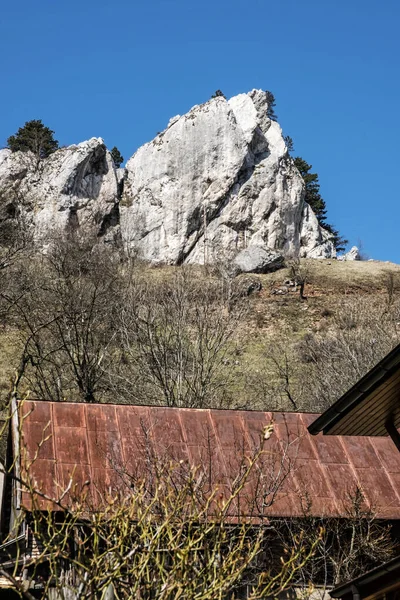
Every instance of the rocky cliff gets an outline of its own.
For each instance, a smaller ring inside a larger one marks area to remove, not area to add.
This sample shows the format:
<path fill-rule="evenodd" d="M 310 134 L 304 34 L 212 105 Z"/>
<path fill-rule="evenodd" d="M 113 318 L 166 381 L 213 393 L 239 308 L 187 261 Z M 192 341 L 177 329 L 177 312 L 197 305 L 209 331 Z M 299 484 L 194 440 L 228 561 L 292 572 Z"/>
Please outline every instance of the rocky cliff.
<path fill-rule="evenodd" d="M 64 231 L 68 229 L 95 225 L 99 233 L 106 233 L 109 227 L 118 223 L 118 184 L 116 171 L 110 154 L 101 138 L 92 138 L 91 140 L 57 150 L 46 159 L 38 161 L 34 154 L 29 152 L 12 152 L 7 149 L 0 150 L 0 201 L 11 215 L 18 209 L 28 224 L 33 227 L 35 238 L 44 241 L 55 230 Z"/>
<path fill-rule="evenodd" d="M 153 262 L 176 264 L 213 262 L 225 258 L 231 258 L 243 249 L 254 246 L 278 253 L 311 257 L 332 257 L 335 253 L 330 234 L 321 228 L 312 210 L 304 201 L 304 184 L 287 151 L 280 126 L 268 118 L 266 94 L 259 89 L 229 99 L 218 97 L 192 109 L 186 115 L 173 118 L 165 131 L 139 149 L 128 162 L 124 171 L 115 169 L 110 155 L 100 137 L 59 150 L 46 159 L 38 162 L 31 153 L 0 151 L 0 199 L 14 208 L 17 204 L 34 228 L 36 238 L 44 239 L 52 230 L 95 225 L 99 234 L 115 240 L 121 235 L 124 246 Z"/>

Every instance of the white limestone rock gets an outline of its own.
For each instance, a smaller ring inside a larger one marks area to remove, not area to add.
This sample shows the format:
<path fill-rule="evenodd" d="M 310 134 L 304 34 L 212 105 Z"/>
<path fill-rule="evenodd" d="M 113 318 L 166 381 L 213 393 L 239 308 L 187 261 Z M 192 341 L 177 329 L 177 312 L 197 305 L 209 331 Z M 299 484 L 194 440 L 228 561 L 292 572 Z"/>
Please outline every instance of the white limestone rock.
<path fill-rule="evenodd" d="M 59 149 L 47 158 L 39 161 L 31 152 L 12 152 L 6 149 L 0 151 L 0 198 L 17 205 L 27 220 L 34 228 L 35 239 L 44 240 L 54 230 L 64 231 L 69 227 L 94 226 L 100 234 L 104 234 L 108 226 L 116 224 L 115 208 L 118 201 L 118 185 L 116 173 L 111 156 L 101 138 L 93 138 L 79 144 Z"/>
<path fill-rule="evenodd" d="M 342 261 L 358 261 L 362 260 L 362 258 L 359 250 L 358 247 L 354 246 L 350 249 L 350 251 L 343 255 L 337 257 L 337 260 Z"/>
<path fill-rule="evenodd" d="M 7 148 L 3 149 L 0 149 L 0 165 L 7 160 L 10 154 L 11 154 L 11 150 L 10 150 Z"/>
<path fill-rule="evenodd" d="M 304 183 L 287 151 L 280 126 L 267 117 L 267 101 L 265 91 L 254 90 L 246 94 L 241 94 L 227 101 L 222 97 L 217 97 L 202 105 L 193 107 L 186 115 L 172 119 L 168 127 L 151 142 L 141 147 L 127 163 L 123 194 L 120 209 L 122 239 L 126 247 L 137 252 L 147 260 L 174 264 L 213 262 L 222 259 L 230 259 L 249 246 L 256 246 L 293 256 L 333 257 L 335 252 L 330 234 L 321 229 L 313 212 L 304 202 Z"/>
<path fill-rule="evenodd" d="M 327 231 L 320 227 L 316 216 L 309 205 L 304 202 L 301 224 L 300 237 L 300 257 L 305 258 L 331 258 L 336 256 L 336 251 L 332 242 L 332 235 Z"/>
<path fill-rule="evenodd" d="M 284 261 L 284 257 L 278 253 L 264 247 L 252 245 L 244 249 L 234 258 L 233 263 L 234 271 L 237 273 L 266 273 L 271 272 L 283 267 Z"/>
<path fill-rule="evenodd" d="M 150 261 L 174 264 L 231 261 L 239 253 L 249 247 L 256 247 L 285 256 L 330 257 L 335 255 L 331 235 L 320 227 L 312 210 L 304 201 L 304 183 L 287 151 L 280 126 L 268 118 L 266 93 L 259 89 L 229 99 L 217 97 L 202 105 L 194 106 L 186 115 L 173 117 L 165 130 L 151 142 L 141 147 L 128 162 L 125 169 L 116 169 L 102 139 L 96 138 L 58 150 L 45 160 L 37 161 L 33 154 L 0 149 L 0 201 L 17 206 L 34 229 L 34 237 L 44 245 L 53 230 L 63 231 L 80 226 L 92 227 L 107 240 L 114 241 L 121 233 L 125 247 Z"/>

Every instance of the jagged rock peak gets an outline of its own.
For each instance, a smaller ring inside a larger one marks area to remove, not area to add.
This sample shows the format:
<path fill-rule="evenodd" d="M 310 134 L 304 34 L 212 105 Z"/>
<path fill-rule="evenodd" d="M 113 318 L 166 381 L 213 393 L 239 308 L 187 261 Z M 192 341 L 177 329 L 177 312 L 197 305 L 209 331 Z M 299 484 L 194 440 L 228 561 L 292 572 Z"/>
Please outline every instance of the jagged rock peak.
<path fill-rule="evenodd" d="M 39 160 L 30 152 L 12 152 L 8 149 L 0 150 L 0 201 L 13 209 L 15 204 L 33 228 L 35 238 L 42 242 L 54 230 L 64 231 L 71 227 L 94 227 L 99 235 L 109 241 L 119 240 L 120 233 L 126 248 L 153 262 L 176 264 L 213 262 L 233 258 L 247 247 L 258 247 L 258 252 L 307 257 L 333 257 L 335 253 L 331 235 L 319 226 L 316 216 L 304 200 L 304 183 L 288 153 L 279 124 L 267 116 L 267 94 L 259 89 L 227 100 L 221 96 L 194 107 L 186 115 L 173 117 L 165 130 L 139 149 L 128 162 L 126 169 L 116 169 L 110 153 L 101 138 L 93 138 L 77 145 L 61 148 L 45 159 Z"/>
<path fill-rule="evenodd" d="M 357 246 L 353 246 L 348 252 L 336 258 L 340 261 L 358 261 L 362 260 L 362 257 L 360 252 Z"/>
<path fill-rule="evenodd" d="M 120 207 L 122 237 L 126 247 L 137 252 L 147 260 L 174 264 L 212 262 L 226 258 L 230 259 L 243 249 L 253 245 L 289 255 L 308 257 L 333 257 L 335 252 L 330 234 L 321 228 L 312 210 L 304 201 L 304 183 L 288 153 L 279 124 L 267 117 L 267 94 L 261 90 L 253 90 L 247 94 L 240 94 L 228 100 L 218 97 L 193 108 L 185 115 L 172 118 L 166 129 L 153 140 L 141 147 L 127 163 L 123 195 Z"/>
<path fill-rule="evenodd" d="M 108 227 L 117 223 L 118 189 L 117 174 L 110 154 L 101 138 L 93 138 L 79 144 L 61 148 L 45 159 L 39 161 L 32 152 L 12 152 L 8 149 L 0 150 L 0 199 L 16 205 L 29 223 L 33 226 L 36 239 L 44 239 L 54 230 L 63 231 L 69 227 L 95 226 L 100 234 L 104 234 Z"/>

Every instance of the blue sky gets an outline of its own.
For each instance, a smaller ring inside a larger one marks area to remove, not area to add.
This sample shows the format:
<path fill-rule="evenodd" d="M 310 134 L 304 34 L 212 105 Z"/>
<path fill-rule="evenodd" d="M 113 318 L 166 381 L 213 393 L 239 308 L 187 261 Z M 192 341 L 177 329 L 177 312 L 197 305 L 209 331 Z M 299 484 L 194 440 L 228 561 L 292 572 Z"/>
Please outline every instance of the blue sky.
<path fill-rule="evenodd" d="M 21 0 L 2 3 L 0 18 L 1 92 L 0 97 L 0 145 L 27 120 L 40 119 L 55 131 L 60 144 L 76 143 L 94 136 L 102 136 L 109 146 L 117 145 L 126 159 L 141 145 L 165 127 L 171 116 L 184 113 L 194 105 L 206 101 L 216 89 L 221 89 L 227 97 L 255 88 L 269 89 L 276 95 L 279 123 L 294 140 L 296 153 L 309 162 L 320 176 L 321 192 L 328 206 L 328 218 L 353 245 L 361 241 L 365 252 L 372 258 L 400 262 L 399 230 L 400 220 L 399 186 L 400 90 L 399 65 L 399 37 L 400 5 L 394 0 L 291 0 L 271 2 L 267 0 L 149 0 L 142 2 L 127 0 L 116 2 L 101 0 Z"/>

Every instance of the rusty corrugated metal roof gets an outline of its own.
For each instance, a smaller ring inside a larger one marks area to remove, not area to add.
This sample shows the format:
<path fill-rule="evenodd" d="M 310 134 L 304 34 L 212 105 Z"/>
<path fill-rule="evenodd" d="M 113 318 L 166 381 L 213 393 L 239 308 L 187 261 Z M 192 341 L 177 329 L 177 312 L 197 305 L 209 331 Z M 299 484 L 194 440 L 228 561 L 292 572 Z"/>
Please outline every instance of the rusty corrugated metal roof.
<path fill-rule="evenodd" d="M 310 501 L 310 514 L 321 516 L 345 516 L 349 497 L 359 487 L 379 518 L 400 519 L 400 456 L 390 439 L 374 438 L 311 436 L 307 429 L 316 416 L 308 414 L 186 409 L 139 406 L 65 403 L 27 401 L 21 406 L 23 442 L 27 458 L 33 461 L 31 473 L 42 492 L 53 498 L 59 496 L 72 476 L 75 491 L 85 486 L 95 493 L 104 493 L 119 490 L 150 472 L 155 463 L 174 461 L 181 468 L 190 465 L 197 467 L 205 485 L 218 486 L 223 490 L 231 488 L 249 457 L 258 446 L 266 425 L 274 421 L 274 432 L 264 443 L 264 451 L 258 469 L 254 470 L 238 502 L 237 511 L 242 514 L 257 513 L 269 516 L 303 516 L 306 504 Z M 25 494 L 24 503 L 29 503 Z"/>

